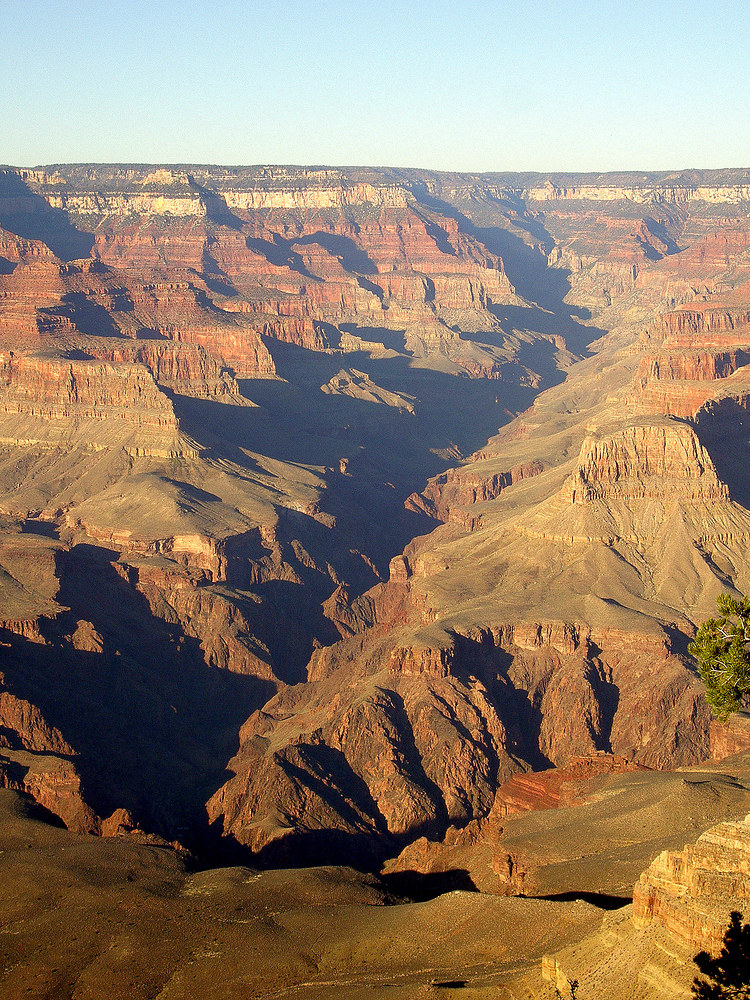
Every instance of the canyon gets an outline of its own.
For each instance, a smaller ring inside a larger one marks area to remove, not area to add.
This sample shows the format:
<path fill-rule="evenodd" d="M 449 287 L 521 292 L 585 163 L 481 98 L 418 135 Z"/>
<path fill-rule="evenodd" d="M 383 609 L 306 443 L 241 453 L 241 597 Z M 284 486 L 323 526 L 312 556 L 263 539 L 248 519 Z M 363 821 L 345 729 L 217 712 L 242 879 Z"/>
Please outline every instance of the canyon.
<path fill-rule="evenodd" d="M 443 906 L 517 908 L 520 895 L 539 896 L 565 933 L 544 945 L 547 982 L 587 981 L 565 949 L 591 932 L 601 915 L 586 896 L 629 898 L 645 870 L 658 888 L 668 876 L 648 866 L 659 851 L 681 851 L 713 824 L 739 822 L 750 810 L 747 717 L 713 722 L 687 645 L 722 591 L 750 593 L 750 493 L 747 486 L 750 373 L 750 170 L 592 175 L 474 174 L 360 168 L 56 165 L 0 169 L 0 776 L 13 816 L 28 801 L 104 851 L 156 851 L 181 885 L 185 863 L 216 871 L 321 872 L 346 863 L 361 874 L 329 875 L 345 898 L 386 912 L 416 885 L 457 886 Z M 644 810 L 656 815 L 660 795 L 675 810 L 641 846 L 593 847 L 586 877 L 563 833 L 533 831 L 566 818 L 606 829 L 606 802 L 621 801 L 626 825 Z M 681 919 L 660 888 L 635 890 L 635 921 L 663 917 L 671 934 Z M 684 773 L 710 767 L 711 805 L 685 807 Z M 467 886 L 499 902 L 466 901 Z"/>

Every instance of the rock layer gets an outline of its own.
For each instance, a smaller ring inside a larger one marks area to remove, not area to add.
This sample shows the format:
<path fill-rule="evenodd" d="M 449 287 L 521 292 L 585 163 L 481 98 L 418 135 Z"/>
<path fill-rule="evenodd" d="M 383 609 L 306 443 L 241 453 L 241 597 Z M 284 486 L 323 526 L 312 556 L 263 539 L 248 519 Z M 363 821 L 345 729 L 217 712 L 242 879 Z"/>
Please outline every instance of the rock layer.
<path fill-rule="evenodd" d="M 695 845 L 689 845 L 681 852 L 663 851 L 635 885 L 633 900 L 633 916 L 636 926 L 644 926 L 653 920 L 664 926 L 673 938 L 693 949 L 718 953 L 721 949 L 730 910 L 744 911 L 750 898 L 750 819 L 742 823 L 724 823 L 702 834 Z"/>
<path fill-rule="evenodd" d="M 126 809 L 131 823 L 273 858 L 327 859 L 344 848 L 377 859 L 417 838 L 480 824 L 542 791 L 529 772 L 602 752 L 651 768 L 689 764 L 708 754 L 708 716 L 685 646 L 721 588 L 747 589 L 750 530 L 742 443 L 749 397 L 747 173 L 589 177 L 437 174 L 426 171 L 61 166 L 0 172 L 0 512 L 0 590 L 10 663 L 3 689 L 3 731 L 13 752 L 70 753 L 81 776 L 80 797 L 98 818 Z M 75 706 L 89 699 L 93 723 L 88 733 Z M 134 760 L 144 755 L 147 793 L 139 790 Z M 498 790 L 515 779 L 516 799 Z"/>
<path fill-rule="evenodd" d="M 665 851 L 644 871 L 634 889 L 633 904 L 605 917 L 601 929 L 580 942 L 542 960 L 541 975 L 546 984 L 538 995 L 545 997 L 555 995 L 588 997 L 611 996 L 617 1000 L 627 997 L 660 999 L 694 996 L 693 981 L 703 981 L 693 960 L 698 951 L 707 951 L 716 957 L 721 951 L 731 912 L 746 909 L 750 847 L 750 824 L 746 821 L 730 821 L 714 826 L 681 850 Z M 536 977 L 525 976 L 522 980 L 531 987 Z"/>

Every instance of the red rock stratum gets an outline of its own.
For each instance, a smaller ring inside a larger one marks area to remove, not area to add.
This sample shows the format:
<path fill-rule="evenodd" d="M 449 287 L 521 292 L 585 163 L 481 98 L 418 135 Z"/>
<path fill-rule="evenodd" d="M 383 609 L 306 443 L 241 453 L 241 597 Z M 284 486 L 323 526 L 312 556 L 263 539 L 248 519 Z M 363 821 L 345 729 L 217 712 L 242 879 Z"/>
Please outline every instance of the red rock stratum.
<path fill-rule="evenodd" d="M 686 646 L 722 589 L 750 590 L 747 427 L 750 345 L 750 186 L 746 170 L 643 175 L 452 175 L 419 170 L 74 166 L 0 170 L 0 620 L 3 646 L 0 748 L 8 752 L 5 783 L 32 795 L 76 829 L 105 833 L 129 825 L 213 856 L 319 862 L 346 858 L 373 865 L 420 842 L 483 829 L 524 797 L 556 798 L 532 773 L 604 756 L 631 768 L 671 769 L 742 747 L 740 729 L 715 734 Z"/>

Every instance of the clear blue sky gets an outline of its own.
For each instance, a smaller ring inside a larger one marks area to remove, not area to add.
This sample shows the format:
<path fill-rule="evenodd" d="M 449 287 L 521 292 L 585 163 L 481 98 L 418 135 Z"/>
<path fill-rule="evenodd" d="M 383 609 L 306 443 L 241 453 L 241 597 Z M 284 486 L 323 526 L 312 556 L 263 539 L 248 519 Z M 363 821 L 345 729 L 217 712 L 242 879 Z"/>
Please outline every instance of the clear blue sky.
<path fill-rule="evenodd" d="M 596 170 L 750 166 L 750 4 L 745 0 L 650 0 L 513 1 L 417 0 L 215 0 L 211 3 L 147 0 L 0 0 L 0 162 L 27 166 L 57 162 L 191 162 L 235 164 L 274 163 L 415 166 L 449 170 Z"/>

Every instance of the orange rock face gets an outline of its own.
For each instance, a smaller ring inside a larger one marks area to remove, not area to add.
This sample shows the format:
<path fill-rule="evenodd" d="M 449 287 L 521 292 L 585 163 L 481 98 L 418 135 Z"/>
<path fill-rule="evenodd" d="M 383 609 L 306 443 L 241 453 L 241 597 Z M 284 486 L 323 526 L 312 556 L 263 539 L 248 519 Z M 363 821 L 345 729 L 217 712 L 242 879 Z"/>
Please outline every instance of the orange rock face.
<path fill-rule="evenodd" d="M 495 499 L 505 489 L 522 480 L 536 475 L 543 471 L 544 466 L 540 461 L 532 461 L 493 475 L 486 478 L 480 474 L 474 473 L 470 466 L 460 470 L 451 470 L 432 480 L 422 494 L 413 494 L 405 503 L 413 509 L 422 510 L 443 521 L 457 520 L 471 531 L 480 525 L 459 508 Z"/>
<path fill-rule="evenodd" d="M 72 761 L 64 758 L 30 753 L 22 751 L 0 750 L 0 787 L 8 788 L 25 793 L 63 822 L 68 829 L 78 834 L 98 834 L 102 832 L 100 819 L 85 801 L 81 786 L 81 778 Z"/>
<path fill-rule="evenodd" d="M 710 735 L 710 746 L 711 758 L 717 761 L 741 752 L 750 749 L 750 718 L 745 714 L 733 713 L 726 722 L 722 723 L 715 719 L 711 722 Z"/>
<path fill-rule="evenodd" d="M 590 779 L 602 774 L 625 773 L 630 771 L 647 770 L 644 766 L 615 755 L 601 753 L 594 756 L 575 759 L 563 767 L 541 772 L 516 775 L 498 789 L 490 819 L 495 822 L 505 816 L 530 810 L 569 807 L 585 801 L 585 785 Z"/>
<path fill-rule="evenodd" d="M 511 628 L 479 637 L 455 636 L 451 646 L 427 647 L 397 644 L 385 628 L 350 639 L 316 655 L 306 688 L 283 692 L 244 726 L 240 751 L 230 767 L 236 773 L 209 803 L 209 817 L 221 821 L 225 835 L 275 858 L 297 851 L 315 858 L 309 795 L 321 796 L 319 781 L 323 762 L 334 769 L 335 791 L 326 792 L 326 825 L 340 837 L 366 843 L 380 829 L 383 844 L 395 845 L 428 831 L 433 837 L 450 825 L 488 817 L 492 823 L 513 811 L 574 803 L 577 786 L 597 774 L 665 764 L 665 733 L 657 729 L 695 711 L 696 691 L 684 690 L 678 664 L 669 658 L 665 646 L 646 642 L 640 650 L 632 636 L 581 635 L 578 630 L 536 625 L 532 628 Z M 561 766 L 540 775 L 518 774 L 545 759 Z M 658 705 L 653 714 L 642 712 L 643 699 Z M 596 756 L 579 759 L 581 748 Z M 616 754 L 596 752 L 613 747 Z"/>
<path fill-rule="evenodd" d="M 664 851 L 653 863 L 635 886 L 633 901 L 634 919 L 638 927 L 654 921 L 665 927 L 674 938 L 693 949 L 720 953 L 730 911 L 745 909 L 750 898 L 750 821 L 721 823 L 704 833 L 694 845 L 688 845 L 681 851 Z"/>
<path fill-rule="evenodd" d="M 9 353 L 1 361 L 0 377 L 5 390 L 1 405 L 5 413 L 27 413 L 49 419 L 75 416 L 80 418 L 95 417 L 105 414 L 125 421 L 177 430 L 177 423 L 171 403 L 158 388 L 146 366 L 106 364 L 99 361 L 60 360 L 31 355 Z"/>

